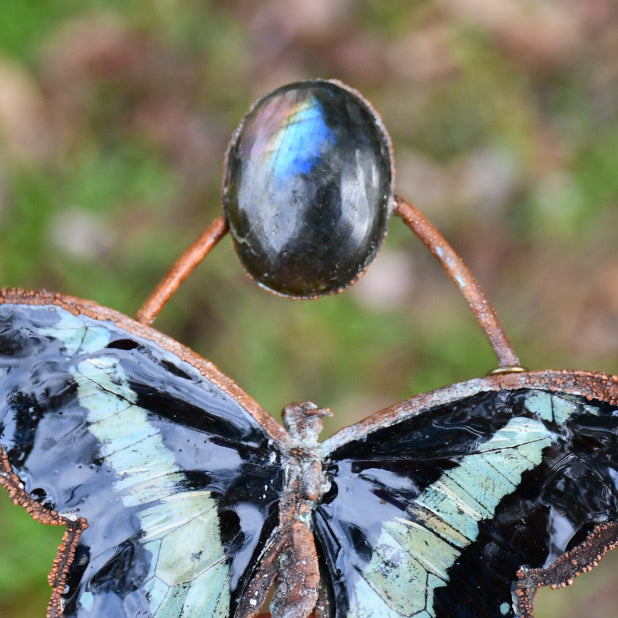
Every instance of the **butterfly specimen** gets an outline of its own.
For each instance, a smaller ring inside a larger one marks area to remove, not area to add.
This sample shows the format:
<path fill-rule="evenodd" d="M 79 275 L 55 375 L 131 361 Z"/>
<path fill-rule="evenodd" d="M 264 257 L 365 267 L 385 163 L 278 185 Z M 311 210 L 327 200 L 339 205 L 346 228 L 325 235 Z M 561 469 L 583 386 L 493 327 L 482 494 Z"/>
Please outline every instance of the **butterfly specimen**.
<path fill-rule="evenodd" d="M 380 118 L 358 93 L 335 81 L 308 81 L 282 87 L 256 102 L 235 132 L 227 152 L 223 202 L 225 211 L 178 261 L 143 306 L 135 320 L 94 303 L 57 294 L 2 289 L 0 296 L 0 480 L 14 500 L 39 521 L 67 526 L 50 575 L 52 592 L 47 616 L 192 618 L 258 615 L 271 592 L 270 611 L 276 617 L 531 617 L 537 587 L 566 585 L 618 543 L 618 377 L 593 372 L 524 371 L 480 287 L 444 239 L 413 206 L 393 193 L 392 148 Z M 362 274 L 381 246 L 392 213 L 399 215 L 435 255 L 464 295 L 494 348 L 499 366 L 491 375 L 420 395 L 382 411 L 320 443 L 317 439 L 329 410 L 308 402 L 287 404 L 282 426 L 210 362 L 149 326 L 180 283 L 229 229 L 244 268 L 260 285 L 286 296 L 307 298 L 341 290 Z"/>

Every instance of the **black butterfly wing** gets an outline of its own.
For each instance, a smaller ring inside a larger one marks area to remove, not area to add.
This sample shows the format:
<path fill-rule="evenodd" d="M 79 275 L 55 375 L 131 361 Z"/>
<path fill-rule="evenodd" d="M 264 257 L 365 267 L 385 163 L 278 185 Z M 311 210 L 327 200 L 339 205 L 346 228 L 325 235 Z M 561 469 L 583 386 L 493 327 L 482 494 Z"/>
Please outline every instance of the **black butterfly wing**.
<path fill-rule="evenodd" d="M 337 617 L 496 618 L 521 614 L 516 587 L 519 569 L 548 567 L 563 553 L 581 543 L 599 523 L 618 520 L 618 380 L 615 376 L 580 373 L 569 377 L 549 372 L 540 374 L 520 374 L 476 380 L 413 399 L 338 434 L 323 444 L 333 485 L 316 510 L 314 523 L 320 551 L 330 585 L 331 604 Z"/>
<path fill-rule="evenodd" d="M 165 617 L 227 616 L 232 613 L 264 547 L 279 519 L 278 502 L 282 485 L 281 454 L 276 438 L 285 439 L 284 430 L 213 366 L 167 338 L 107 309 L 65 297 L 3 292 L 0 305 L 0 448 L 20 482 L 5 472 L 3 480 L 13 494 L 30 495 L 28 508 L 56 514 L 69 521 L 87 520 L 69 570 L 61 573 L 51 615 L 62 611 L 64 616 Z"/>

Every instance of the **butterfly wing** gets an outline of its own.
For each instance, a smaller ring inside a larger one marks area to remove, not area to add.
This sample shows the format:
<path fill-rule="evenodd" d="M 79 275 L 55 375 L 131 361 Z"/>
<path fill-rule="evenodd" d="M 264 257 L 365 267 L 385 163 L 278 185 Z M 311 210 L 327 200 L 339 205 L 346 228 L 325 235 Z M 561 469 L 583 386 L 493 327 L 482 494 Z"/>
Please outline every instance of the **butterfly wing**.
<path fill-rule="evenodd" d="M 327 440 L 324 445 L 333 486 L 315 512 L 316 537 L 331 585 L 331 600 L 336 617 L 500 617 L 521 615 L 516 589 L 519 569 L 547 567 L 569 549 L 581 543 L 599 523 L 618 520 L 618 382 L 616 377 L 581 373 L 566 380 L 562 374 L 519 374 L 475 380 L 414 399 L 382 413 Z"/>
<path fill-rule="evenodd" d="M 283 481 L 277 437 L 286 440 L 282 428 L 214 367 L 169 339 L 114 312 L 68 297 L 3 292 L 0 305 L 0 448 L 17 477 L 2 476 L 12 494 L 28 495 L 30 510 L 54 513 L 68 521 L 88 521 L 73 555 L 59 556 L 57 582 L 50 613 L 68 616 L 169 617 L 228 616 L 233 610 L 279 517 L 278 502 Z"/>

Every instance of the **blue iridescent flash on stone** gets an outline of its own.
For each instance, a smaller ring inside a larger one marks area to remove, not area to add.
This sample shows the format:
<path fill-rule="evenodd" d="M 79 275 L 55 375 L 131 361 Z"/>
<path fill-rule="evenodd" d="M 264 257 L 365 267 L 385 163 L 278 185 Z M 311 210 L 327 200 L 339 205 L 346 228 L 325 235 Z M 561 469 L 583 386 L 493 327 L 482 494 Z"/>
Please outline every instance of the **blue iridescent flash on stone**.
<path fill-rule="evenodd" d="M 262 286 L 281 295 L 303 298 L 309 298 L 340 291 L 359 277 L 376 255 L 385 236 L 393 202 L 393 168 L 390 139 L 375 111 L 358 93 L 338 82 L 314 80 L 287 85 L 267 95 L 255 103 L 234 134 L 227 153 L 223 200 L 226 215 L 236 250 L 247 272 Z"/>

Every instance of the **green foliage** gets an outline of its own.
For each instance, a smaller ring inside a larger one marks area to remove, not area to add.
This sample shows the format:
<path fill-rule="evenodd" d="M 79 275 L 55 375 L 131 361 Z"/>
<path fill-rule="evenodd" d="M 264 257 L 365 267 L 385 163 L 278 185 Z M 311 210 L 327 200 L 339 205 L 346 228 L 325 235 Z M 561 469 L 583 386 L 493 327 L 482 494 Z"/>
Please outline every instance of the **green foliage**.
<path fill-rule="evenodd" d="M 0 545 L 2 556 L 0 563 L 0 616 L 43 616 L 49 599 L 50 588 L 45 584 L 48 573 L 63 535 L 63 527 L 44 526 L 32 520 L 23 509 L 12 504 L 5 493 L 0 494 Z M 22 606 L 25 600 L 28 605 L 27 609 Z"/>

